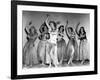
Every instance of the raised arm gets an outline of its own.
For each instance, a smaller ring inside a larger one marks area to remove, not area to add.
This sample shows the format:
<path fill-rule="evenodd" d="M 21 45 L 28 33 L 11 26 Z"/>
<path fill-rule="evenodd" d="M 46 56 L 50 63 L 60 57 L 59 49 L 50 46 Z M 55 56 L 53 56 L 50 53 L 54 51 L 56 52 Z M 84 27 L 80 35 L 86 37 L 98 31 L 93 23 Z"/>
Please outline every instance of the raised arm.
<path fill-rule="evenodd" d="M 78 35 L 79 35 L 79 30 L 78 30 L 80 23 L 80 22 L 76 25 L 76 29 L 75 30 Z"/>
<path fill-rule="evenodd" d="M 51 29 L 49 23 L 48 25 L 48 20 L 50 15 L 48 14 L 47 13 L 47 17 L 45 21 L 45 22 L 48 28 Z"/>
<path fill-rule="evenodd" d="M 68 25 L 68 21 L 67 19 L 65 27 L 65 31 L 67 31 Z"/>
<path fill-rule="evenodd" d="M 29 27 L 32 23 L 32 21 L 30 21 L 26 27 L 24 28 L 26 29 L 24 29 L 27 35 L 31 32 L 29 32 Z"/>
<path fill-rule="evenodd" d="M 29 33 L 26 28 L 24 29 L 26 34 L 28 35 Z"/>
<path fill-rule="evenodd" d="M 65 28 L 65 31 L 68 38 L 70 38 L 70 34 L 68 32 L 68 20 L 67 20 Z"/>

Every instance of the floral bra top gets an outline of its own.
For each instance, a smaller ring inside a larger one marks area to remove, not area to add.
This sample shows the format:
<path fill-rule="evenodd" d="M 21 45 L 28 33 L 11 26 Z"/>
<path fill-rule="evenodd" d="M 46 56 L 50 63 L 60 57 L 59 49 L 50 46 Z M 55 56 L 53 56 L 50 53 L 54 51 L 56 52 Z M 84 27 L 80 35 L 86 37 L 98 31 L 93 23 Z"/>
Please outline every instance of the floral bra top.
<path fill-rule="evenodd" d="M 50 32 L 50 37 L 49 42 L 52 43 L 56 44 L 57 42 L 57 31 L 53 32 Z"/>

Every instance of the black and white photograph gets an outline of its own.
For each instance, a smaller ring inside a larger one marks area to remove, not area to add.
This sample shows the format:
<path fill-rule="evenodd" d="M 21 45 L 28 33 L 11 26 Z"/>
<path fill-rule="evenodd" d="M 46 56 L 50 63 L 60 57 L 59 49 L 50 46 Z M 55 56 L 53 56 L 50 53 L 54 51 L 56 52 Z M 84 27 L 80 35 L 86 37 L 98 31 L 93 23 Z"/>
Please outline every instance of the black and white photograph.
<path fill-rule="evenodd" d="M 97 51 L 96 49 L 97 45 L 96 41 L 97 37 L 96 33 L 97 27 L 97 15 L 96 17 L 97 11 L 97 7 L 92 5 L 86 5 L 70 4 L 52 3 L 34 2 L 16 1 L 12 1 L 12 34 L 12 58 L 11 62 L 12 61 L 11 67 L 12 67 L 11 73 L 12 71 L 12 78 L 29 78 L 50 77 L 65 76 L 80 75 L 97 74 Z"/>
<path fill-rule="evenodd" d="M 22 34 L 23 38 L 22 44 L 23 43 L 22 47 L 23 51 L 23 56 L 22 60 L 23 68 L 38 68 L 47 67 L 45 68 L 52 67 L 64 67 L 71 66 L 69 67 L 78 66 L 88 66 L 90 61 L 89 43 L 90 27 L 90 15 L 88 14 L 70 13 L 63 13 L 45 12 L 27 11 L 23 11 L 22 18 L 23 36 Z"/>

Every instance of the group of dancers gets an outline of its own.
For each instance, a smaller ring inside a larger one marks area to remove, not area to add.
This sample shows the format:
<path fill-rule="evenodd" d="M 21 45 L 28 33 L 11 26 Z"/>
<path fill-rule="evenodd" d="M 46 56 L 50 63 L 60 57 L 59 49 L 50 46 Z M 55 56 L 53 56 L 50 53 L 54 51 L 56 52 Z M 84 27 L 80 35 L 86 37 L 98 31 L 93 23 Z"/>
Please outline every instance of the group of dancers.
<path fill-rule="evenodd" d="M 56 22 L 54 21 L 48 20 L 50 17 L 51 16 L 47 14 L 47 17 L 43 24 L 41 25 L 39 29 L 39 34 L 36 29 L 32 24 L 32 22 L 29 23 L 30 29 L 29 27 L 25 27 L 25 31 L 27 35 L 27 41 L 23 49 L 23 66 L 34 66 L 36 64 L 48 65 L 48 67 L 53 67 L 51 66 L 57 67 L 62 64 L 65 63 L 69 65 L 70 64 L 74 64 L 73 61 L 74 60 L 79 61 L 80 59 L 81 63 L 79 64 L 84 64 L 84 61 L 90 58 L 86 55 L 88 54 L 87 51 L 88 51 L 86 45 L 87 47 L 87 39 L 86 32 L 83 26 L 79 28 L 80 22 L 77 24 L 75 30 L 73 27 L 69 27 L 68 21 L 67 19 L 66 24 L 65 26 L 61 24 L 60 25 L 60 21 Z M 35 46 L 35 42 L 38 38 L 39 40 L 39 42 L 36 50 Z M 66 43 L 65 36 L 69 37 L 68 38 L 68 43 Z M 79 46 L 78 44 L 76 39 L 80 40 L 79 41 Z"/>

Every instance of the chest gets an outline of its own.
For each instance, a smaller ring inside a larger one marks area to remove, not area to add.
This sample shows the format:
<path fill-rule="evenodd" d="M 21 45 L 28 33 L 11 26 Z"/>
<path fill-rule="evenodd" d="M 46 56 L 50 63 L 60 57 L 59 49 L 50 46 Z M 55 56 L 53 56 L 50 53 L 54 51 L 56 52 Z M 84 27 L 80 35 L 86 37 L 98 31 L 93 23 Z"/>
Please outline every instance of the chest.
<path fill-rule="evenodd" d="M 56 43 L 57 39 L 57 32 L 51 32 L 50 35 L 50 42 L 52 43 Z"/>

